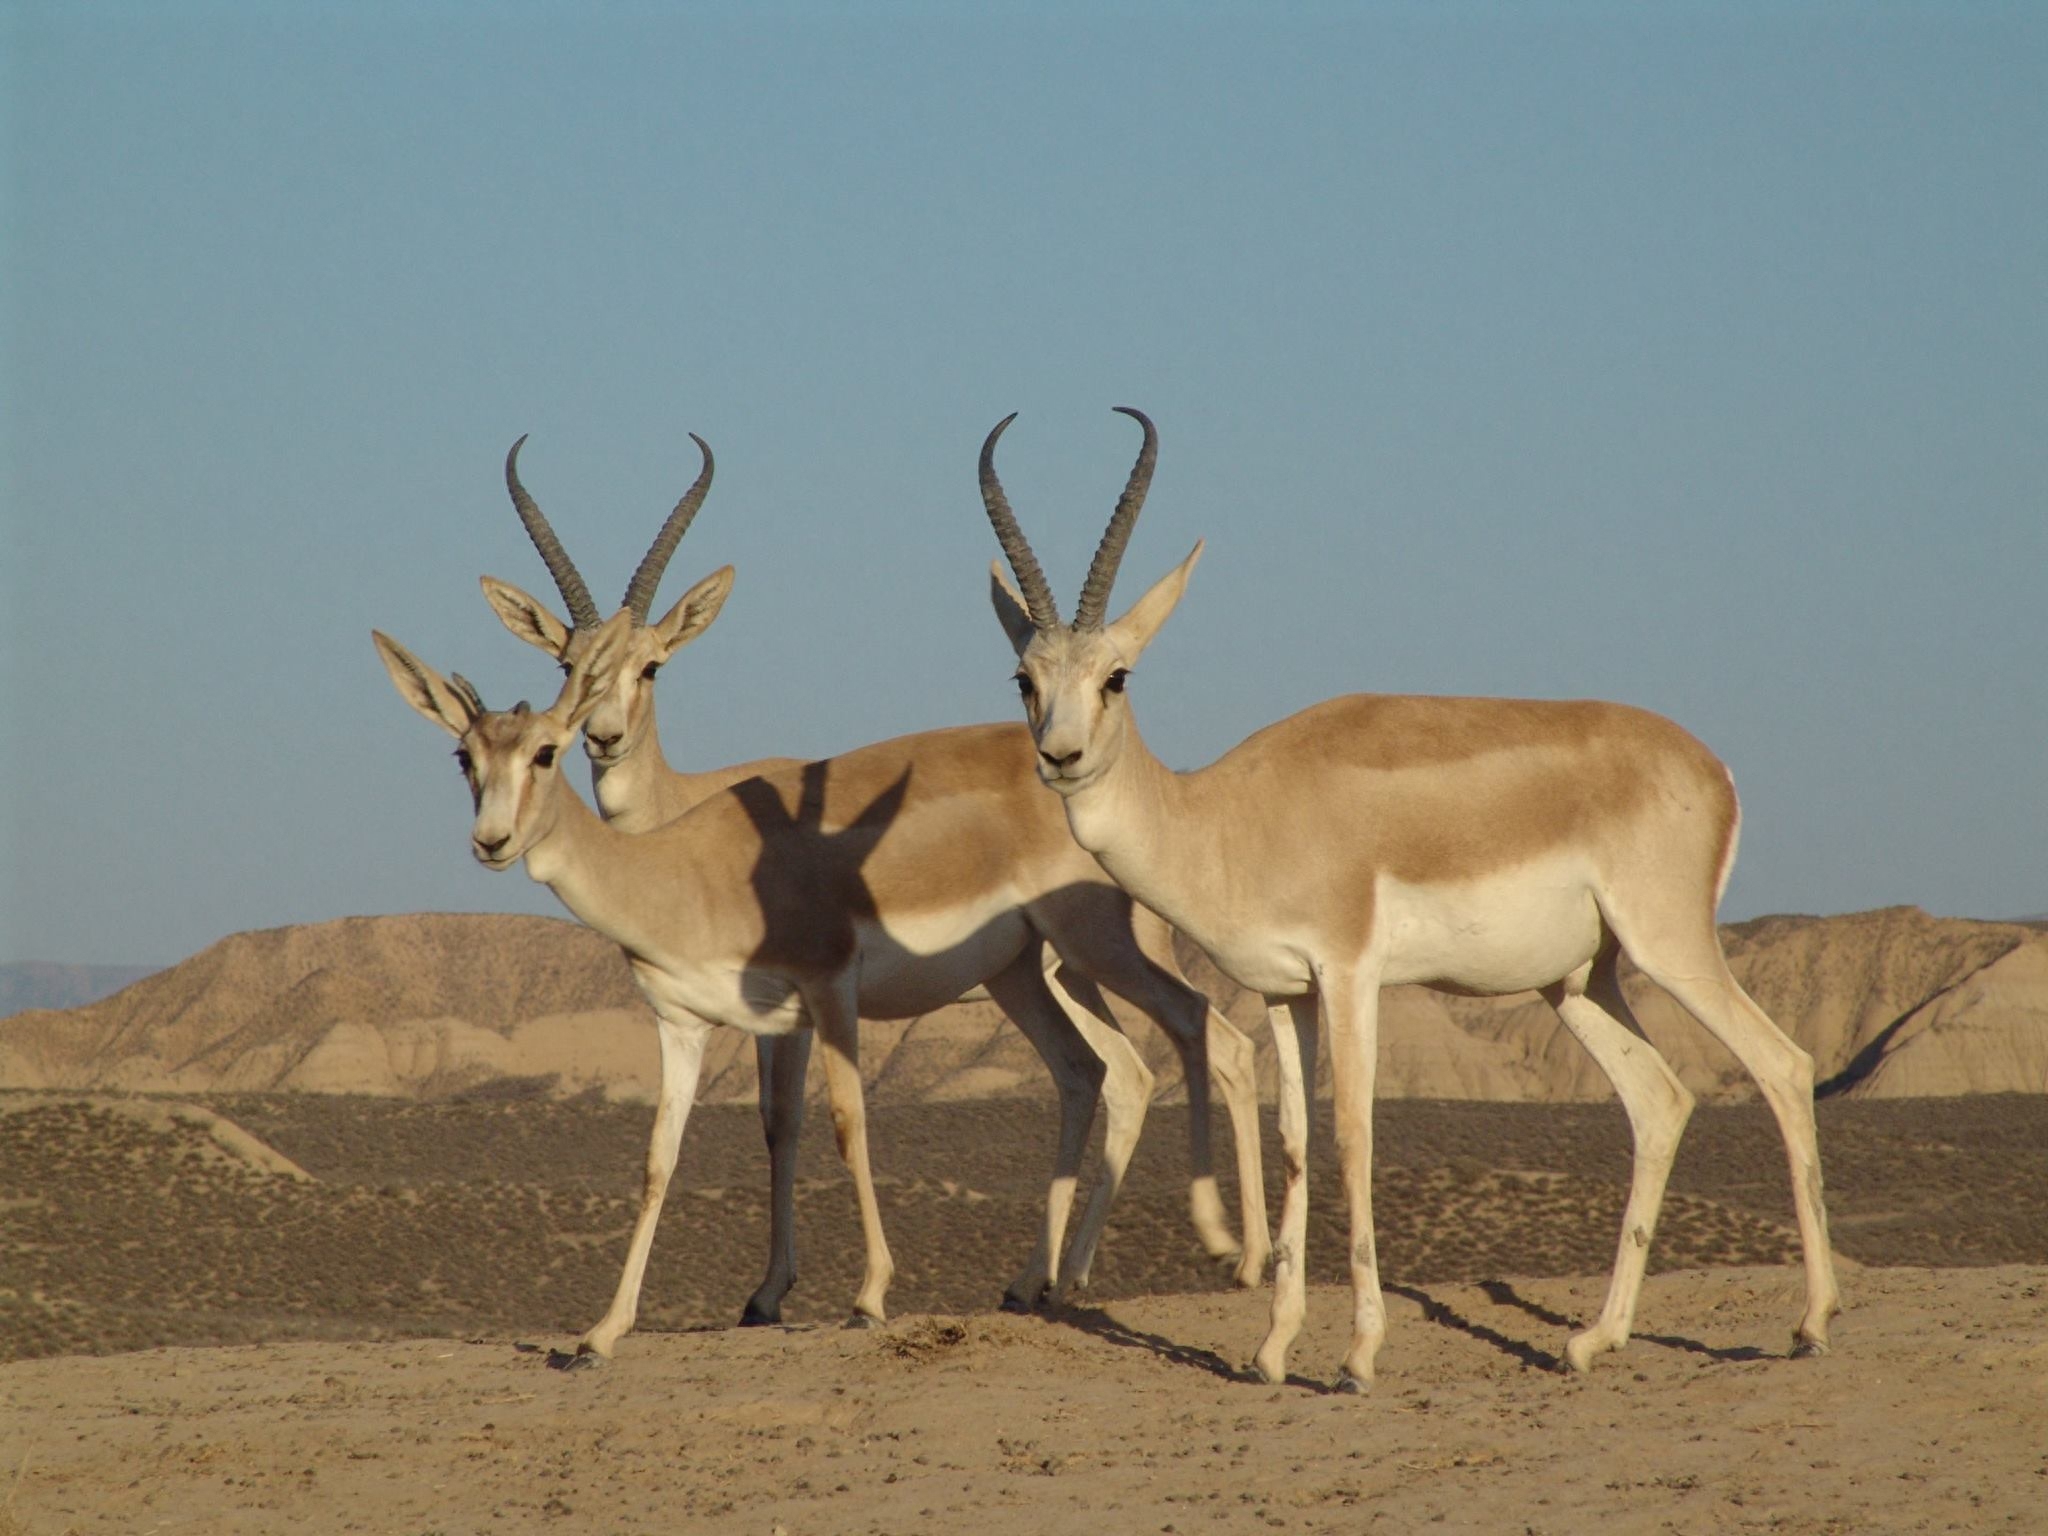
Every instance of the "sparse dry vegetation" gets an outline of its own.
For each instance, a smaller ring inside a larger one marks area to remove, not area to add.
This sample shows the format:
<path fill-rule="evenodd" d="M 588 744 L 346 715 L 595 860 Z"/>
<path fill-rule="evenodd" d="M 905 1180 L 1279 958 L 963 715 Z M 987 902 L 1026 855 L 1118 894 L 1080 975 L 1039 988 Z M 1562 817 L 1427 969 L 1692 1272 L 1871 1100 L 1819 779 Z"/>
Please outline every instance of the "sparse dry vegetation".
<path fill-rule="evenodd" d="M 301 1095 L 226 1096 L 208 1103 L 315 1176 L 309 1185 L 238 1162 L 195 1124 L 152 1125 L 86 1100 L 16 1095 L 0 1127 L 0 1358 L 103 1353 L 177 1344 L 428 1336 L 575 1335 L 609 1300 L 633 1211 L 651 1109 L 491 1090 L 439 1103 Z M 1375 1202 L 1384 1272 L 1391 1287 L 1524 1276 L 1603 1274 L 1611 1262 L 1628 1176 L 1627 1126 L 1615 1106 L 1408 1103 L 1381 1106 Z M 2048 1120 L 2037 1097 L 1826 1103 L 1820 1113 L 1837 1247 L 1865 1265 L 2048 1263 Z M 1031 1245 L 1051 1153 L 1052 1118 L 1034 1101 L 882 1109 L 873 1130 L 898 1275 L 894 1311 L 965 1315 L 989 1309 Z M 767 1235 L 765 1155 L 752 1111 L 710 1105 L 695 1112 L 648 1278 L 641 1328 L 667 1330 L 728 1326 L 759 1276 Z M 1796 1263 L 1783 1159 L 1763 1108 L 1727 1105 L 1698 1111 L 1672 1182 L 1652 1270 Z M 1200 1256 L 1185 1221 L 1184 1109 L 1158 1108 L 1098 1261 L 1091 1300 L 1223 1289 L 1227 1280 Z M 801 1282 L 789 1305 L 792 1322 L 838 1321 L 858 1285 L 859 1246 L 851 1191 L 821 1126 L 807 1136 L 798 1181 Z M 1326 1111 L 1317 1131 L 1310 1279 L 1341 1281 L 1342 1215 Z"/>

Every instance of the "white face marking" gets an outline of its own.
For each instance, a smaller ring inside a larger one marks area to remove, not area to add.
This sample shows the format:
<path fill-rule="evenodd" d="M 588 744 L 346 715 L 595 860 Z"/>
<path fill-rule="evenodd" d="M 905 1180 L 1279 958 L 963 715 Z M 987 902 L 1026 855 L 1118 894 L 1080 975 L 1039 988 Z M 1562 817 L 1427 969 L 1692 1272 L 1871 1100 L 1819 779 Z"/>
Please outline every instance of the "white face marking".
<path fill-rule="evenodd" d="M 1038 752 L 1038 771 L 1045 782 L 1062 794 L 1070 794 L 1094 781 L 1116 762 L 1129 708 L 1124 688 L 1130 665 L 1102 630 L 1080 631 L 1064 626 L 1038 635 L 1021 656 L 1017 672 L 1027 720 Z"/>
<path fill-rule="evenodd" d="M 552 810 L 552 794 L 573 732 L 550 712 L 486 714 L 475 721 L 462 739 L 461 751 L 467 755 L 467 773 L 477 805 L 471 836 L 472 854 L 489 869 L 503 870 L 517 863 L 545 830 Z"/>
<path fill-rule="evenodd" d="M 620 651 L 618 662 L 610 669 L 609 685 L 584 724 L 584 751 L 595 764 L 609 768 L 624 762 L 645 741 L 649 724 L 654 677 L 667 657 L 657 634 L 647 626 L 635 625 Z M 564 668 L 575 664 L 584 648 L 580 637 L 570 645 Z"/>

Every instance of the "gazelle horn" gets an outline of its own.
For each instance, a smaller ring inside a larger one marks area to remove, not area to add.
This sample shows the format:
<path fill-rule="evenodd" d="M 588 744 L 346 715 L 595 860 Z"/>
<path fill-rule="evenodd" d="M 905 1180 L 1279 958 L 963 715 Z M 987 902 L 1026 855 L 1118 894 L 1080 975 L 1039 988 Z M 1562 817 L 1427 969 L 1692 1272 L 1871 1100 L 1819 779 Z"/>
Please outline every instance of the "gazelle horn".
<path fill-rule="evenodd" d="M 568 608 L 572 626 L 577 629 L 593 629 L 603 622 L 588 589 L 539 508 L 520 482 L 517 473 L 517 458 L 527 436 L 522 434 L 509 451 L 506 463 L 507 486 L 518 514 Z"/>
<path fill-rule="evenodd" d="M 631 610 L 636 624 L 644 625 L 667 563 L 705 498 L 714 473 L 713 454 L 702 438 L 691 432 L 691 438 L 699 448 L 704 462 L 698 478 L 673 509 L 630 581 L 624 599 L 624 606 Z"/>
<path fill-rule="evenodd" d="M 1143 427 L 1144 439 L 1135 464 L 1096 553 L 1080 595 L 1073 627 L 1077 629 L 1096 629 L 1102 626 L 1110 593 L 1136 519 L 1146 496 L 1156 463 L 1158 447 L 1157 431 L 1149 418 L 1139 409 L 1119 406 L 1114 409 L 1135 419 Z"/>
<path fill-rule="evenodd" d="M 448 680 L 452 689 L 464 703 L 474 717 L 479 717 L 488 712 L 476 687 L 460 674 L 451 674 Z"/>
<path fill-rule="evenodd" d="M 1034 625 L 1042 632 L 1059 627 L 1057 604 L 1045 577 L 1009 505 L 994 468 L 993 455 L 998 438 L 1017 417 L 1014 412 L 998 423 L 988 436 L 981 451 L 979 472 L 982 495 L 993 528 L 1014 574 Z"/>

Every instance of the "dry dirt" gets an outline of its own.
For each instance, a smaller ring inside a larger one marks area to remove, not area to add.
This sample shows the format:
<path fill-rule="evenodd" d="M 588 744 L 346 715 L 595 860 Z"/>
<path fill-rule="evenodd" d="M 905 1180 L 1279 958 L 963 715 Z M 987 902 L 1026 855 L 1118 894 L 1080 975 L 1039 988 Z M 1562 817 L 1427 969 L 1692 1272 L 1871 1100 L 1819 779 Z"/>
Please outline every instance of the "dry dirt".
<path fill-rule="evenodd" d="M 650 1273 L 643 1324 L 606 1369 L 561 1373 L 546 1363 L 601 1311 L 614 1280 L 649 1111 L 593 1100 L 406 1102 L 282 1095 L 211 1101 L 273 1152 L 166 1104 L 20 1095 L 0 1099 L 0 1394 L 0 1532 L 717 1532 L 1036 1532 L 1067 1524 L 1112 1531 L 2043 1531 L 2048 1521 L 2048 1103 L 2029 1096 L 1823 1104 L 1822 1133 L 1848 1307 L 1826 1360 L 1782 1359 L 1800 1289 L 1786 1242 L 1784 1172 L 1766 1116 L 1751 1107 L 1703 1108 L 1686 1143 L 1633 1345 L 1582 1380 L 1554 1369 L 1567 1328 L 1597 1307 L 1627 1164 L 1624 1125 L 1612 1106 L 1383 1104 L 1377 1194 L 1392 1325 L 1374 1392 L 1361 1401 L 1322 1390 L 1343 1350 L 1344 1294 L 1318 1287 L 1287 1388 L 1262 1387 L 1241 1373 L 1262 1331 L 1268 1296 L 1232 1294 L 1195 1254 L 1181 1212 L 1180 1110 L 1156 1110 L 1086 1305 L 1026 1319 L 986 1311 L 1024 1252 L 1051 1136 L 1045 1106 L 1005 1101 L 882 1111 L 873 1128 L 900 1273 L 887 1329 L 850 1333 L 835 1326 L 855 1287 L 850 1193 L 824 1135 L 807 1137 L 801 1279 L 786 1329 L 730 1329 L 765 1245 L 758 1126 L 744 1110 L 699 1110 Z M 1318 1162 L 1314 1272 L 1334 1279 L 1333 1170 Z"/>

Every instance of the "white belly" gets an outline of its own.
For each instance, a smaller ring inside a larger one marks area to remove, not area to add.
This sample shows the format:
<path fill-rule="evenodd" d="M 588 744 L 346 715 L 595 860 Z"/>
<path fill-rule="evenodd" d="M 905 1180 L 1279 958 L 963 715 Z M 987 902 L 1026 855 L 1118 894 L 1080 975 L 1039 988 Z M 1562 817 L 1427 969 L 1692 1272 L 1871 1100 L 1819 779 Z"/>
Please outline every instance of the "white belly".
<path fill-rule="evenodd" d="M 859 927 L 858 1012 L 863 1018 L 890 1019 L 917 1016 L 955 1001 L 1012 962 L 1033 937 L 1019 910 L 1011 902 L 996 900 L 984 911 L 955 911 Z M 658 1014 L 679 1012 L 755 1034 L 780 1035 L 810 1025 L 795 978 L 773 970 L 739 964 L 725 966 L 634 958 L 631 965 L 638 985 Z"/>
<path fill-rule="evenodd" d="M 1484 995 L 1497 995 L 1550 985 L 1582 966 L 1598 952 L 1604 925 L 1583 863 L 1572 856 L 1553 856 L 1479 879 L 1442 886 L 1414 886 L 1383 876 L 1376 887 L 1374 947 L 1384 956 L 1383 984 L 1417 983 Z"/>
<path fill-rule="evenodd" d="M 899 919 L 887 925 L 863 925 L 860 931 L 860 1014 L 864 1018 L 889 1019 L 912 1017 L 956 1001 L 1011 963 L 1034 936 L 1015 905 L 1002 904 L 972 918 L 949 915 L 926 922 Z"/>
<path fill-rule="evenodd" d="M 748 968 L 676 967 L 666 968 L 635 958 L 631 962 L 635 980 L 657 1014 L 669 1018 L 681 1013 L 760 1035 L 785 1035 L 809 1023 L 793 982 L 772 973 Z"/>

